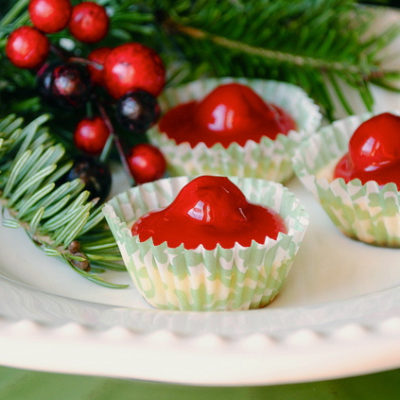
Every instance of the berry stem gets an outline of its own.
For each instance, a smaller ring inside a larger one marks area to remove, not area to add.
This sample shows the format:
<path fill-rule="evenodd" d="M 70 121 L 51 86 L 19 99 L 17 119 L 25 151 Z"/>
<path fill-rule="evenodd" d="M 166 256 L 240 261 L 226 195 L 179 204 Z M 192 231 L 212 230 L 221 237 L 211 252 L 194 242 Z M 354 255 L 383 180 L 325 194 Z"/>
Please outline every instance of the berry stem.
<path fill-rule="evenodd" d="M 104 69 L 103 65 L 94 61 L 89 60 L 84 58 L 78 57 L 70 57 L 69 60 L 71 62 L 87 65 L 89 65 L 99 70 L 103 70 Z"/>
<path fill-rule="evenodd" d="M 103 119 L 107 126 L 110 133 L 110 137 L 112 137 L 118 151 L 121 162 L 126 173 L 129 179 L 131 184 L 134 184 L 134 181 L 130 172 L 130 171 L 126 158 L 123 148 L 122 144 L 118 135 L 116 134 L 113 126 L 110 119 L 107 114 L 102 104 L 98 103 L 97 103 L 100 113 Z M 107 147 L 107 143 L 106 142 L 105 148 Z M 100 156 L 103 157 L 103 154 Z"/>
<path fill-rule="evenodd" d="M 88 118 L 92 118 L 93 116 L 93 111 L 92 102 L 90 101 L 89 100 L 86 104 L 86 113 Z"/>
<path fill-rule="evenodd" d="M 99 158 L 100 162 L 105 163 L 106 163 L 110 154 L 112 148 L 112 144 L 114 140 L 113 136 L 110 134 L 104 146 Z"/>

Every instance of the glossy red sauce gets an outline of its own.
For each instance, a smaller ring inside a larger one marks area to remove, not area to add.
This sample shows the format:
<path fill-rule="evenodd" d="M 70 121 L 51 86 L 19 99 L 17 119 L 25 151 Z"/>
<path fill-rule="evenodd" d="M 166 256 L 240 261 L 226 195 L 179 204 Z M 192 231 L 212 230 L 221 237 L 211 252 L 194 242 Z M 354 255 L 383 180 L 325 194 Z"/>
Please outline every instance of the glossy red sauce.
<path fill-rule="evenodd" d="M 267 103 L 249 87 L 235 82 L 217 87 L 201 101 L 193 101 L 176 106 L 166 113 L 159 123 L 159 129 L 178 143 L 188 142 L 193 147 L 200 142 L 204 142 L 209 147 L 220 142 L 226 149 L 231 143 L 235 142 L 242 146 L 250 139 L 258 143 L 264 135 L 274 140 L 279 133 L 286 134 L 291 130 L 296 128 L 296 124 L 292 117 L 281 108 L 275 105 Z"/>
<path fill-rule="evenodd" d="M 241 190 L 227 178 L 212 176 L 201 176 L 188 183 L 180 192 L 174 201 L 165 209 L 149 213 L 141 217 L 132 227 L 132 234 L 139 236 L 140 241 L 145 241 L 151 237 L 156 246 L 166 241 L 168 246 L 175 248 L 183 243 L 186 249 L 193 249 L 201 244 L 208 250 L 214 249 L 218 243 L 224 248 L 232 248 L 236 242 L 246 247 L 251 245 L 252 240 L 262 244 L 267 236 L 276 239 L 279 232 L 287 233 L 283 219 L 274 211 L 265 207 L 248 202 Z"/>
<path fill-rule="evenodd" d="M 334 173 L 334 178 L 342 177 L 347 182 L 356 178 L 360 179 L 362 183 L 372 180 L 376 181 L 380 185 L 392 182 L 396 184 L 400 191 L 400 117 L 389 113 L 383 113 L 371 118 L 363 123 L 356 129 L 351 138 L 349 144 L 349 152 L 343 156 L 336 166 Z"/>

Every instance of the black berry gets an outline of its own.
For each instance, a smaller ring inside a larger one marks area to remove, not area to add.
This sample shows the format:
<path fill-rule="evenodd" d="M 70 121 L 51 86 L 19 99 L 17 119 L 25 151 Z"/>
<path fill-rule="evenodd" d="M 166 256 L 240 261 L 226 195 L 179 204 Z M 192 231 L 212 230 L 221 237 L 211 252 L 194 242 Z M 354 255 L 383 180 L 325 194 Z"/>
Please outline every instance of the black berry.
<path fill-rule="evenodd" d="M 37 88 L 38 92 L 42 99 L 51 102 L 52 94 L 52 87 L 51 89 L 52 81 L 52 77 L 54 68 L 59 64 L 53 63 L 55 64 L 46 64 L 38 71 L 37 76 Z"/>
<path fill-rule="evenodd" d="M 117 119 L 124 128 L 132 132 L 139 133 L 144 133 L 152 124 L 156 122 L 160 114 L 159 106 L 155 97 L 146 91 L 142 90 L 137 90 L 128 93 L 120 98 L 117 103 Z"/>
<path fill-rule="evenodd" d="M 66 181 L 71 181 L 77 178 L 81 179 L 85 185 L 85 189 L 91 193 L 91 198 L 99 198 L 102 203 L 105 200 L 110 192 L 112 180 L 109 168 L 104 164 L 91 157 L 84 156 L 80 156 L 75 159 L 73 167 L 66 176 Z"/>
<path fill-rule="evenodd" d="M 90 96 L 91 86 L 89 75 L 87 68 L 81 65 L 70 63 L 59 65 L 53 69 L 51 77 L 51 97 L 58 106 L 69 108 L 79 108 L 85 105 Z"/>

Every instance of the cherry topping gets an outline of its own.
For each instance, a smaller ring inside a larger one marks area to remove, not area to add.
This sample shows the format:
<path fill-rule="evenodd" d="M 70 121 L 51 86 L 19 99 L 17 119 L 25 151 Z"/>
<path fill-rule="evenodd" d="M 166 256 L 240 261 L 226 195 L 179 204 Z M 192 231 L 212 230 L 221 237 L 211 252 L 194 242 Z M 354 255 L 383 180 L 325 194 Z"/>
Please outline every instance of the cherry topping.
<path fill-rule="evenodd" d="M 108 128 L 106 124 L 103 119 L 97 116 L 93 118 L 86 118 L 80 121 L 77 126 L 74 133 L 74 142 L 77 148 L 89 154 L 95 155 L 100 154 L 108 138 L 110 133 Z"/>
<path fill-rule="evenodd" d="M 92 83 L 101 86 L 105 84 L 104 64 L 106 58 L 111 51 L 111 48 L 103 47 L 95 50 L 91 52 L 88 56 L 89 60 L 99 64 L 99 66 L 89 65 L 88 67 Z M 104 68 L 100 68 L 101 65 Z"/>
<path fill-rule="evenodd" d="M 31 21 L 36 28 L 45 33 L 55 33 L 65 28 L 69 21 L 71 14 L 72 7 L 69 0 L 31 0 L 28 9 Z"/>
<path fill-rule="evenodd" d="M 29 69 L 38 67 L 43 64 L 48 55 L 49 49 L 49 42 L 46 36 L 33 27 L 23 26 L 13 31 L 8 38 L 6 46 L 6 55 L 14 65 L 20 68 L 25 68 Z"/>
<path fill-rule="evenodd" d="M 261 97 L 250 88 L 244 85 L 236 83 L 220 85 L 210 93 L 202 100 L 198 102 L 194 101 L 175 107 L 164 116 L 160 122 L 160 130 L 179 143 L 188 142 L 193 147 L 200 142 L 204 142 L 209 147 L 220 142 L 224 147 L 228 147 L 232 142 L 236 142 L 240 145 L 244 145 L 249 140 L 260 141 L 262 137 L 266 136 L 274 140 L 279 133 L 286 134 L 292 129 L 296 129 L 296 124 L 290 116 L 276 105 L 266 103 Z"/>
<path fill-rule="evenodd" d="M 400 190 L 400 117 L 389 113 L 382 113 L 371 118 L 360 125 L 354 132 L 349 143 L 349 152 L 343 156 L 336 166 L 334 173 L 334 178 L 342 177 L 347 182 L 356 178 L 360 179 L 362 183 L 372 180 L 376 180 L 380 186 L 390 182 L 394 182 Z"/>
<path fill-rule="evenodd" d="M 117 118 L 122 126 L 129 131 L 136 133 L 143 133 L 159 118 L 160 110 L 156 98 L 149 93 L 143 90 L 135 90 L 137 91 L 130 92 L 120 98 L 117 103 L 117 108 L 116 110 Z"/>
<path fill-rule="evenodd" d="M 205 126 L 212 131 L 220 132 L 229 134 L 230 131 L 238 131 L 245 130 L 252 122 L 253 118 L 260 119 L 264 119 L 265 115 L 270 115 L 274 118 L 274 111 L 264 102 L 262 98 L 251 89 L 244 85 L 236 83 L 231 83 L 219 86 L 210 93 L 197 105 L 195 117 L 197 123 Z"/>
<path fill-rule="evenodd" d="M 129 92 L 136 89 L 141 89 L 146 91 L 155 96 L 159 95 L 165 84 L 165 69 L 161 59 L 155 51 L 138 43 L 127 43 L 113 49 L 108 56 L 105 63 L 105 80 L 107 89 L 114 98 L 119 98 Z"/>
<path fill-rule="evenodd" d="M 69 28 L 72 35 L 78 40 L 85 43 L 93 43 L 98 42 L 104 38 L 107 35 L 109 27 L 109 18 L 107 15 L 104 7 L 92 2 L 86 1 L 88 2 L 83 2 L 73 7 L 71 17 L 69 24 Z"/>
<path fill-rule="evenodd" d="M 272 210 L 262 206 L 249 203 L 240 189 L 227 178 L 212 176 L 201 176 L 188 183 L 180 192 L 174 201 L 165 209 L 147 214 L 140 218 L 132 227 L 132 235 L 139 235 L 140 242 L 152 238 L 156 246 L 166 241 L 169 247 L 176 247 L 183 243 L 186 249 L 193 249 L 201 244 L 208 250 L 214 249 L 218 243 L 225 248 L 232 248 L 236 242 L 244 246 L 250 246 L 253 240 L 261 244 L 265 242 L 266 237 L 277 238 L 279 232 L 287 232 L 283 219 Z"/>
<path fill-rule="evenodd" d="M 133 147 L 127 157 L 127 160 L 131 173 L 137 184 L 140 184 L 156 180 L 162 177 L 166 170 L 166 161 L 163 155 L 158 148 L 149 144 L 140 144 Z"/>
<path fill-rule="evenodd" d="M 372 170 L 389 163 L 400 161 L 400 117 L 389 113 L 384 113 L 373 117 L 360 125 L 356 130 L 352 136 L 349 145 L 349 151 L 350 157 L 355 167 L 359 170 Z"/>
<path fill-rule="evenodd" d="M 334 175 L 334 177 L 337 178 L 341 177 L 347 182 L 351 180 L 354 171 L 354 167 L 351 159 L 348 152 L 339 160 L 335 168 Z"/>

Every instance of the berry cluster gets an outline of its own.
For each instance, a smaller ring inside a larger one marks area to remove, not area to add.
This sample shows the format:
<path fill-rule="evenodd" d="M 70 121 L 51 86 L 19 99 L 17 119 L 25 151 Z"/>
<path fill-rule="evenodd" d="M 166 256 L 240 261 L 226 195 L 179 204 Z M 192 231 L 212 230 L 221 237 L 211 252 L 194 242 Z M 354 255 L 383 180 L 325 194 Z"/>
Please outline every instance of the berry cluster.
<path fill-rule="evenodd" d="M 159 179 L 165 172 L 166 163 L 162 153 L 156 148 L 147 144 L 140 144 L 125 152 L 107 114 L 100 100 L 105 92 L 110 98 L 109 104 L 115 109 L 116 119 L 123 129 L 133 133 L 143 133 L 158 120 L 160 114 L 157 99 L 165 84 L 165 69 L 161 59 L 155 51 L 139 43 L 125 43 L 114 48 L 100 47 L 91 51 L 86 58 L 79 58 L 71 54 L 67 55 L 51 43 L 46 35 L 58 32 L 68 27 L 70 34 L 78 41 L 89 44 L 97 43 L 107 36 L 110 21 L 105 8 L 91 1 L 85 1 L 73 7 L 69 0 L 31 0 L 28 9 L 33 26 L 23 26 L 10 33 L 6 47 L 7 58 L 17 67 L 36 71 L 38 92 L 43 101 L 53 106 L 66 109 L 76 109 L 84 107 L 88 102 L 96 104 L 99 114 L 94 116 L 90 115 L 78 122 L 73 135 L 74 144 L 84 155 L 85 163 L 92 163 L 91 168 L 99 165 L 99 161 L 89 157 L 99 156 L 103 151 L 108 140 L 114 139 L 124 165 L 128 167 L 137 184 Z M 51 50 L 58 56 L 57 62 L 47 62 Z M 82 166 L 82 156 L 76 163 Z M 103 191 L 99 197 L 105 197 Z M 98 90 L 104 93 L 98 95 Z"/>

